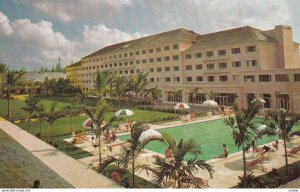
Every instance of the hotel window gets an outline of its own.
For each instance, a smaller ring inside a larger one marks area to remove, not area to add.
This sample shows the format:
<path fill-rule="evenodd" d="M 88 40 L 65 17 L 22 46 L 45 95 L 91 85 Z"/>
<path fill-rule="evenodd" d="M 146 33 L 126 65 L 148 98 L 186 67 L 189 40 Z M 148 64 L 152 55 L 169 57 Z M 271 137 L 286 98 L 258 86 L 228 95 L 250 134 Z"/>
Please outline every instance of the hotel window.
<path fill-rule="evenodd" d="M 110 64 L 108 65 L 111 67 L 114 65 Z"/>
<path fill-rule="evenodd" d="M 161 57 L 157 57 L 159 58 L 156 58 L 156 62 L 161 62 Z"/>
<path fill-rule="evenodd" d="M 101 68 L 103 68 L 103 65 L 101 65 Z"/>
<path fill-rule="evenodd" d="M 114 59 L 117 59 L 117 55 L 114 55 Z M 102 61 L 102 58 L 101 59 Z"/>
<path fill-rule="evenodd" d="M 206 57 L 212 57 L 213 55 L 213 51 L 207 51 L 206 53 Z"/>
<path fill-rule="evenodd" d="M 106 68 L 109 66 L 106 64 L 105 67 Z"/>
<path fill-rule="evenodd" d="M 178 49 L 178 44 L 174 44 L 173 47 L 173 49 Z"/>
<path fill-rule="evenodd" d="M 128 62 L 124 62 L 124 65 L 127 66 L 128 66 Z"/>
<path fill-rule="evenodd" d="M 164 51 L 166 51 L 170 50 L 170 47 L 168 46 L 164 46 Z"/>
<path fill-rule="evenodd" d="M 173 60 L 179 60 L 179 55 L 173 55 Z"/>
<path fill-rule="evenodd" d="M 271 106 L 271 94 L 262 94 L 261 96 L 264 101 L 265 101 L 264 106 L 264 108 L 270 108 Z"/>
<path fill-rule="evenodd" d="M 119 74 L 122 74 L 122 71 L 119 71 Z"/>
<path fill-rule="evenodd" d="M 142 54 L 146 54 L 146 50 L 142 50 Z"/>
<path fill-rule="evenodd" d="M 97 58 L 96 60 L 98 63 L 99 59 L 99 58 Z M 110 56 L 110 61 L 112 58 L 112 56 Z"/>
<path fill-rule="evenodd" d="M 202 57 L 202 53 L 201 52 L 199 53 L 195 53 L 195 57 L 197 58 L 201 58 Z"/>
<path fill-rule="evenodd" d="M 190 54 L 185 54 L 185 59 L 191 59 L 192 57 L 192 55 Z"/>
<path fill-rule="evenodd" d="M 259 75 L 259 82 L 271 82 L 271 75 Z"/>
<path fill-rule="evenodd" d="M 226 49 L 222 49 L 224 50 L 218 50 L 218 55 L 221 56 L 225 56 L 226 54 Z"/>
<path fill-rule="evenodd" d="M 133 65 L 135 63 L 132 61 L 130 61 L 130 65 Z"/>
<path fill-rule="evenodd" d="M 149 49 L 148 51 L 149 53 L 153 53 L 153 49 Z"/>
<path fill-rule="evenodd" d="M 150 82 L 154 82 L 154 78 L 150 78 Z"/>
<path fill-rule="evenodd" d="M 128 53 L 124 53 L 124 57 L 127 57 L 128 55 Z"/>
<path fill-rule="evenodd" d="M 294 81 L 300 81 L 300 74 L 294 74 Z"/>
<path fill-rule="evenodd" d="M 156 50 L 156 52 L 161 52 L 161 47 L 157 47 Z"/>
<path fill-rule="evenodd" d="M 256 50 L 256 46 L 247 46 L 246 48 L 246 52 L 255 52 Z"/>
<path fill-rule="evenodd" d="M 93 66 L 93 69 L 95 69 L 95 66 Z"/>
<path fill-rule="evenodd" d="M 147 63 L 147 61 L 148 60 L 144 59 L 142 61 L 143 64 Z"/>
<path fill-rule="evenodd" d="M 128 70 L 125 70 L 125 74 L 128 74 Z"/>
<path fill-rule="evenodd" d="M 174 77 L 174 82 L 180 82 L 180 77 Z"/>
<path fill-rule="evenodd" d="M 220 76 L 219 79 L 220 82 L 224 82 L 228 81 L 228 76 Z"/>
<path fill-rule="evenodd" d="M 154 72 L 154 69 L 152 68 L 149 69 L 150 72 Z"/>
<path fill-rule="evenodd" d="M 278 82 L 288 82 L 289 81 L 289 77 L 288 74 L 275 74 L 275 81 Z"/>
<path fill-rule="evenodd" d="M 133 56 L 133 52 L 130 52 L 130 56 Z"/>
<path fill-rule="evenodd" d="M 208 76 L 207 78 L 208 82 L 214 82 L 215 81 L 215 77 L 213 76 Z"/>
<path fill-rule="evenodd" d="M 179 66 L 174 66 L 173 69 L 175 71 L 179 71 Z"/>
<path fill-rule="evenodd" d="M 192 82 L 192 77 L 186 77 L 186 81 L 188 82 Z"/>
<path fill-rule="evenodd" d="M 149 60 L 149 63 L 153 63 L 154 61 L 153 57 L 152 59 L 151 57 Z"/>
<path fill-rule="evenodd" d="M 119 66 L 122 66 L 122 63 L 119 63 Z"/>
<path fill-rule="evenodd" d="M 232 67 L 241 67 L 241 61 L 235 61 L 233 62 L 232 63 Z"/>
<path fill-rule="evenodd" d="M 167 55 L 165 58 L 164 56 L 164 61 L 169 61 L 170 59 L 169 55 L 168 57 Z"/>
<path fill-rule="evenodd" d="M 240 53 L 240 48 L 232 48 L 231 51 L 232 54 L 236 54 Z"/>
<path fill-rule="evenodd" d="M 212 63 L 208 64 L 207 65 L 207 69 L 210 69 L 208 70 L 214 69 L 214 64 Z"/>
<path fill-rule="evenodd" d="M 186 70 L 192 70 L 192 65 L 186 65 L 185 69 L 186 67 Z"/>
<path fill-rule="evenodd" d="M 196 76 L 196 81 L 198 82 L 202 82 L 203 80 L 203 76 Z"/>
<path fill-rule="evenodd" d="M 122 54 L 118 54 L 120 55 L 117 57 L 122 58 Z"/>
<path fill-rule="evenodd" d="M 165 80 L 165 82 L 171 82 L 171 78 L 170 77 L 166 77 Z"/>
<path fill-rule="evenodd" d="M 137 68 L 136 73 L 140 73 L 140 70 L 138 69 Z"/>
<path fill-rule="evenodd" d="M 219 63 L 219 69 L 226 69 L 227 67 L 227 63 L 225 62 L 221 62 L 223 63 Z"/>
<path fill-rule="evenodd" d="M 92 69 L 90 65 L 89 69 Z"/>
<path fill-rule="evenodd" d="M 136 64 L 140 64 L 140 60 L 136 60 Z"/>
<path fill-rule="evenodd" d="M 134 72 L 134 70 L 130 70 L 130 73 L 133 74 Z"/>
<path fill-rule="evenodd" d="M 255 82 L 255 76 L 253 75 L 245 75 L 244 78 L 244 82 Z"/>
<path fill-rule="evenodd" d="M 135 55 L 139 55 L 139 51 L 137 51 L 136 50 Z"/>
<path fill-rule="evenodd" d="M 196 69 L 200 70 L 198 69 L 203 69 L 203 65 L 201 64 L 197 64 L 196 67 Z"/>
<path fill-rule="evenodd" d="M 162 72 L 162 68 L 157 68 L 157 72 Z"/>
<path fill-rule="evenodd" d="M 257 66 L 257 61 L 255 60 L 247 60 L 247 66 L 249 67 L 253 66 Z"/>
<path fill-rule="evenodd" d="M 165 67 L 165 71 L 167 72 L 170 71 L 170 67 Z"/>

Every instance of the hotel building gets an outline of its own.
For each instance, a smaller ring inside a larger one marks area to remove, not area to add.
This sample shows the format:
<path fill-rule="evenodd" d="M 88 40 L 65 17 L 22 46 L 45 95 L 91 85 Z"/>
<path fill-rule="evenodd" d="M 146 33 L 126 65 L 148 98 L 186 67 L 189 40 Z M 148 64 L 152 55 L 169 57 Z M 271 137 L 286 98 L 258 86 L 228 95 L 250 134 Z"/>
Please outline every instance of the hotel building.
<path fill-rule="evenodd" d="M 208 98 L 204 90 L 219 93 L 215 99 L 220 104 L 231 106 L 236 101 L 242 107 L 247 107 L 248 103 L 255 97 L 265 100 L 264 108 L 289 108 L 292 113 L 300 113 L 300 71 L 299 44 L 293 41 L 292 27 L 280 25 L 271 30 L 264 31 L 247 26 L 203 35 L 184 29 L 179 29 L 108 46 L 82 58 L 79 62 L 67 67 L 67 76 L 75 86 L 87 91 L 94 89 L 94 81 L 96 71 L 110 70 L 119 75 L 123 75 L 129 78 L 141 71 L 149 72 L 148 79 L 150 88 L 157 85 L 164 91 L 162 101 L 166 103 L 180 102 L 192 103 L 191 90 L 196 87 L 203 88 L 197 95 L 195 103 L 200 104 Z M 183 94 L 175 98 L 172 93 L 176 89 L 183 89 Z"/>

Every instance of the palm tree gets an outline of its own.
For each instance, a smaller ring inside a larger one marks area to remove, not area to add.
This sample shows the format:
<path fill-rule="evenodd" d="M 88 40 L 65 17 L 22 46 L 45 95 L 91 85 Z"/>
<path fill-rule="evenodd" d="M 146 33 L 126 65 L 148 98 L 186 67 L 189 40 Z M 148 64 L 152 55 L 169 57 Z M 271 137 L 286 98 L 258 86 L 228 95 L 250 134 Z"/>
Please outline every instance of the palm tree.
<path fill-rule="evenodd" d="M 6 93 L 7 101 L 7 109 L 8 107 L 7 117 L 11 117 L 11 105 L 10 101 L 11 97 L 11 88 L 14 88 L 22 79 L 23 74 L 24 76 L 24 72 L 12 72 L 8 71 L 6 75 L 6 84 L 5 82 L 7 89 Z"/>
<path fill-rule="evenodd" d="M 206 92 L 209 99 L 211 100 L 215 100 L 216 98 L 219 94 L 220 93 L 214 92 L 212 89 L 210 92 Z"/>
<path fill-rule="evenodd" d="M 176 89 L 174 87 L 172 92 L 174 97 L 175 105 L 177 102 L 177 98 L 181 96 L 183 92 L 183 90 L 181 89 Z"/>
<path fill-rule="evenodd" d="M 7 73 L 9 71 L 9 67 L 5 64 L 4 63 L 0 63 L 0 73 Z"/>
<path fill-rule="evenodd" d="M 290 142 L 292 136 L 296 135 L 300 135 L 300 131 L 293 131 L 292 129 L 294 125 L 295 121 L 295 118 L 289 118 L 287 117 L 288 111 L 283 109 L 282 109 L 268 113 L 264 122 L 263 123 L 272 129 L 274 133 L 275 134 L 281 139 L 284 141 L 284 151 L 286 167 L 286 175 L 287 183 L 289 180 L 289 175 L 288 162 L 287 151 L 286 146 L 287 142 Z"/>
<path fill-rule="evenodd" d="M 143 92 L 145 88 L 148 84 L 147 79 L 148 73 L 144 73 L 144 71 L 142 71 L 138 73 L 132 81 L 130 81 L 130 86 L 132 90 L 133 92 L 134 90 L 135 96 L 135 100 L 139 99 L 138 98 L 138 95 Z"/>
<path fill-rule="evenodd" d="M 99 167 L 101 171 L 102 162 L 101 149 L 101 137 L 102 133 L 106 130 L 109 130 L 112 126 L 113 122 L 116 121 L 117 117 L 115 116 L 111 117 L 107 123 L 105 121 L 105 116 L 106 114 L 109 110 L 109 108 L 107 104 L 104 100 L 99 100 L 97 106 L 98 107 L 94 110 L 89 108 L 83 104 L 82 105 L 83 109 L 91 119 L 93 122 L 92 132 L 93 131 L 95 131 L 97 138 L 98 136 L 99 142 L 98 148 L 99 150 Z"/>
<path fill-rule="evenodd" d="M 151 94 L 152 98 L 154 102 L 154 120 L 156 116 L 156 107 L 157 101 L 162 97 L 163 91 L 157 87 L 159 86 L 157 84 L 155 87 L 148 90 Z"/>
<path fill-rule="evenodd" d="M 99 99 L 107 92 L 107 86 L 111 84 L 110 83 L 113 77 L 114 77 L 112 72 L 110 71 L 104 71 L 102 72 L 98 71 L 96 72 L 95 85 L 95 90 L 97 95 Z"/>
<path fill-rule="evenodd" d="M 205 170 L 209 172 L 211 179 L 214 171 L 213 167 L 205 162 L 205 161 L 198 158 L 201 153 L 199 146 L 192 138 L 186 141 L 182 139 L 178 142 L 172 137 L 166 134 L 162 134 L 164 142 L 168 144 L 171 148 L 174 160 L 175 161 L 171 163 L 166 161 L 166 158 L 159 156 L 155 156 L 155 163 L 156 167 L 154 168 L 149 167 L 145 166 L 143 168 L 151 171 L 154 175 L 153 181 L 158 185 L 162 183 L 164 179 L 168 180 L 169 179 L 174 180 L 177 184 L 178 188 L 182 188 L 181 187 L 183 183 L 192 184 L 196 184 L 194 177 L 197 172 L 201 169 Z M 185 162 L 184 157 L 188 154 L 192 154 L 192 157 Z"/>
<path fill-rule="evenodd" d="M 127 141 L 130 145 L 123 147 L 123 151 L 119 158 L 119 162 L 122 167 L 128 168 L 128 167 L 131 162 L 132 176 L 132 186 L 134 189 L 135 185 L 135 170 L 139 168 L 141 166 L 136 165 L 136 159 L 140 153 L 149 142 L 157 140 L 161 140 L 161 137 L 149 137 L 142 141 L 139 140 L 140 137 L 143 131 L 150 127 L 146 124 L 142 124 L 136 123 L 138 124 L 134 124 L 131 130 L 130 137 Z"/>
<path fill-rule="evenodd" d="M 26 111 L 28 115 L 27 116 L 27 120 L 29 120 L 29 128 L 30 126 L 30 119 L 31 119 L 33 114 L 36 110 L 37 113 L 40 109 L 39 102 L 41 101 L 41 97 L 39 97 L 39 96 L 35 94 L 30 94 L 32 95 L 29 95 L 25 101 L 27 106 L 22 108 L 22 109 Z"/>
<path fill-rule="evenodd" d="M 113 90 L 114 95 L 118 97 L 119 105 L 120 105 L 122 99 L 123 99 L 128 88 L 128 83 L 126 81 L 126 77 L 124 76 L 117 76 L 114 80 L 114 84 L 113 88 L 114 92 Z"/>
<path fill-rule="evenodd" d="M 57 104 L 56 102 L 53 102 L 51 106 L 50 111 L 44 113 L 45 118 L 46 116 L 46 120 L 51 126 L 51 143 L 53 146 L 54 142 L 54 130 L 53 125 L 55 121 L 64 116 L 63 112 L 61 110 L 57 110 L 56 108 Z"/>
<path fill-rule="evenodd" d="M 42 126 L 43 120 L 44 122 L 46 118 L 45 113 L 46 108 L 45 107 L 43 104 L 42 104 L 38 105 L 38 107 L 36 112 L 37 112 L 35 116 L 39 119 L 40 127 L 39 125 L 40 130 L 39 133 L 41 139 L 42 137 Z"/>
<path fill-rule="evenodd" d="M 193 112 L 194 114 L 194 106 L 197 93 L 198 93 L 201 88 L 196 88 L 198 87 L 194 88 L 190 91 L 190 93 L 192 97 Z"/>
<path fill-rule="evenodd" d="M 71 104 L 66 106 L 64 111 L 66 111 L 66 112 L 69 116 L 71 121 L 70 122 L 71 134 L 73 131 L 73 118 L 78 112 L 79 110 L 78 101 L 75 97 L 75 99 L 72 99 Z"/>
<path fill-rule="evenodd" d="M 245 182 L 244 183 L 244 187 L 246 187 L 246 162 L 245 153 L 255 138 L 257 138 L 257 128 L 253 120 L 256 114 L 258 113 L 262 106 L 262 104 L 259 100 L 255 100 L 257 101 L 251 103 L 248 108 L 247 110 L 240 109 L 237 105 L 234 106 L 235 116 L 236 117 L 228 117 L 230 118 L 224 120 L 226 125 L 230 127 L 232 130 L 232 136 L 235 142 L 235 146 L 242 147 L 243 155 L 243 166 Z"/>

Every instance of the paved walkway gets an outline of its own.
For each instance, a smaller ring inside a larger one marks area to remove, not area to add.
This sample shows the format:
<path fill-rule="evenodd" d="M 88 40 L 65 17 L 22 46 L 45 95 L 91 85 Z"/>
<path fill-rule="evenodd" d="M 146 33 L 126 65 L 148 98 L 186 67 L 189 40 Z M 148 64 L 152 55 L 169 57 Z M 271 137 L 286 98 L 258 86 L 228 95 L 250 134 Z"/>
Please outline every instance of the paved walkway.
<path fill-rule="evenodd" d="M 108 178 L 101 174 L 97 174 L 94 170 L 90 169 L 85 165 L 59 151 L 50 145 L 37 138 L 24 130 L 0 117 L 0 128 L 24 147 L 51 169 L 59 175 L 76 188 L 115 188 L 120 187 L 114 182 Z"/>

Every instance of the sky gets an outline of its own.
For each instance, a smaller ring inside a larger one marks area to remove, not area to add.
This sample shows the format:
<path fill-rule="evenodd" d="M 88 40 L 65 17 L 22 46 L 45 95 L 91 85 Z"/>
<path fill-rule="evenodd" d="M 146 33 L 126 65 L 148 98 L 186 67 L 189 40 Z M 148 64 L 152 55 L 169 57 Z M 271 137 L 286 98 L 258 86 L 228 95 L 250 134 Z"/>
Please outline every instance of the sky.
<path fill-rule="evenodd" d="M 30 70 L 42 67 L 51 67 L 57 63 L 59 56 L 63 66 L 79 61 L 83 57 L 108 45 L 180 28 L 188 29 L 200 34 L 205 34 L 245 26 L 251 26 L 263 30 L 273 29 L 277 25 L 289 25 L 293 28 L 294 41 L 300 42 L 300 0 L 253 0 L 249 1 L 239 0 L 42 0 L 0 0 L 0 63 L 5 63 L 11 68 L 24 68 Z"/>

